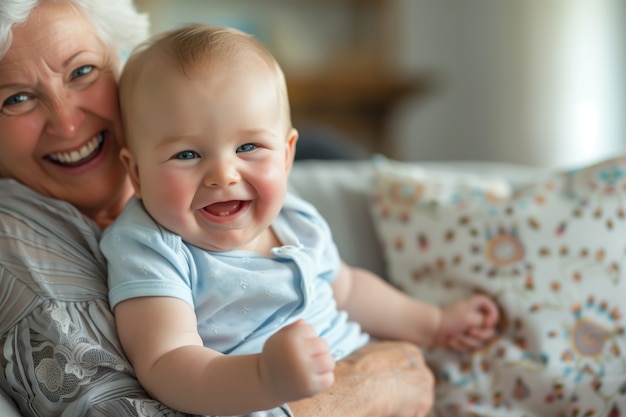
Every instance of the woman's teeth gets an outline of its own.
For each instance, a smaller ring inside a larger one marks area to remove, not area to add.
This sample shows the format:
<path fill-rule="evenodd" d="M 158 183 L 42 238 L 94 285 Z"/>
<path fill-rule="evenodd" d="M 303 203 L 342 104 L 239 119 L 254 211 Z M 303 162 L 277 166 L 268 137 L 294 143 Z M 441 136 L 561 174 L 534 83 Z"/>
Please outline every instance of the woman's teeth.
<path fill-rule="evenodd" d="M 65 152 L 55 153 L 47 155 L 48 158 L 53 161 L 64 164 L 75 164 L 91 158 L 95 153 L 103 141 L 103 134 L 100 133 L 82 147 L 80 149 L 70 152 Z"/>

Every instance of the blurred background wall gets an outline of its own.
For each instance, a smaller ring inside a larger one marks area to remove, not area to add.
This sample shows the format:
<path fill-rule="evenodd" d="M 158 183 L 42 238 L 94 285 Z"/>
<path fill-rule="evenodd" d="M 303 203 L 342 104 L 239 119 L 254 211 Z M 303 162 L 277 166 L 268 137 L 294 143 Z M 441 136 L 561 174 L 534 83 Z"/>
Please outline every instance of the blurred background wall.
<path fill-rule="evenodd" d="M 626 151 L 626 0 L 134 0 L 139 8 L 151 14 L 153 33 L 193 21 L 234 26 L 256 35 L 275 55 L 285 70 L 288 81 L 294 122 L 299 130 L 321 132 L 351 146 L 402 160 L 488 160 L 554 167 L 582 165 Z"/>

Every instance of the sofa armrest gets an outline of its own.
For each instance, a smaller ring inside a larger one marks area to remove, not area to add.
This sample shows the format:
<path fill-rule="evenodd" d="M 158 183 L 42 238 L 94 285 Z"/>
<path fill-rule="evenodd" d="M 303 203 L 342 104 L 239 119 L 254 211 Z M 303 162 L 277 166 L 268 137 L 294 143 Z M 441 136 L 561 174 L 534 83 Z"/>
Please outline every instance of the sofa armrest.
<path fill-rule="evenodd" d="M 290 175 L 291 190 L 315 206 L 328 223 L 343 260 L 351 265 L 366 268 L 384 277 L 385 271 L 383 258 L 376 235 L 369 207 L 369 191 L 371 187 L 373 168 L 372 161 L 313 160 L 297 161 Z"/>

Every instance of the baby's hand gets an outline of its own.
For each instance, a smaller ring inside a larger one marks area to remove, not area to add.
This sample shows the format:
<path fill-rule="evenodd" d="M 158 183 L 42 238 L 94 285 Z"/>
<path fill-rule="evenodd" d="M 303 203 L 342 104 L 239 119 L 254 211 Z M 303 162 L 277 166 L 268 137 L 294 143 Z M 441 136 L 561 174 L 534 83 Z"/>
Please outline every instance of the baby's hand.
<path fill-rule="evenodd" d="M 474 350 L 480 347 L 487 341 L 495 336 L 499 315 L 498 307 L 492 299 L 484 295 L 475 295 L 465 300 L 450 304 L 442 308 L 442 316 L 440 326 L 435 338 L 434 345 L 449 348 L 460 351 L 469 351 Z"/>
<path fill-rule="evenodd" d="M 334 373 L 335 361 L 329 351 L 327 342 L 318 336 L 312 327 L 302 319 L 283 328 L 269 338 L 265 344 L 260 357 L 260 370 L 261 380 L 276 396 L 284 402 L 293 401 L 314 395 L 330 387 L 334 381 Z"/>

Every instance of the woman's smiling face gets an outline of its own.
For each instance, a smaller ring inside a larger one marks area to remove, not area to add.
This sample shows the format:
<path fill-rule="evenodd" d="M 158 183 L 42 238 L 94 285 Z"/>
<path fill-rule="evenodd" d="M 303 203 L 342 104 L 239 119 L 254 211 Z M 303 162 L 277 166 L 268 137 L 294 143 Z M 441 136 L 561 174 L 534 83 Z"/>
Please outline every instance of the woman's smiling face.
<path fill-rule="evenodd" d="M 121 127 L 117 97 L 117 79 L 120 63 L 114 52 L 100 41 L 89 20 L 66 4 L 45 3 L 33 11 L 25 24 L 14 27 L 12 47 L 0 61 L 0 177 L 15 179 L 44 195 L 67 201 L 95 220 L 108 210 L 115 210 L 127 200 L 129 190 L 125 170 L 119 158 Z"/>

